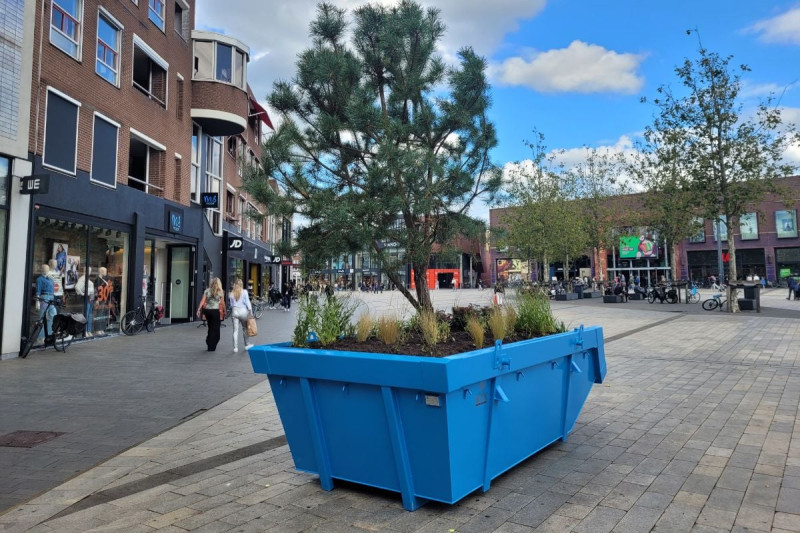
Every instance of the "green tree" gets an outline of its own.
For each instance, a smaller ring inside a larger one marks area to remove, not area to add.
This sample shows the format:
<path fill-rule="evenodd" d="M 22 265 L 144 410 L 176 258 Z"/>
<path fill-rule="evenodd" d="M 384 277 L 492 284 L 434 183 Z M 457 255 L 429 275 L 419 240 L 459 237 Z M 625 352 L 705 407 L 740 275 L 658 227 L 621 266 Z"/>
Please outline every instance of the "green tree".
<path fill-rule="evenodd" d="M 600 251 L 610 249 L 614 244 L 615 230 L 624 222 L 629 226 L 632 210 L 623 211 L 615 198 L 625 194 L 628 189 L 622 178 L 624 174 L 624 164 L 621 156 L 599 149 L 586 147 L 584 160 L 569 170 L 576 197 L 580 208 L 578 212 L 586 232 L 586 248 L 591 248 L 594 256 L 599 257 Z M 598 268 L 600 280 L 604 280 L 604 271 Z"/>
<path fill-rule="evenodd" d="M 731 56 L 723 57 L 704 48 L 700 45 L 697 60 L 687 59 L 675 70 L 683 89 L 681 94 L 674 93 L 669 86 L 661 86 L 653 102 L 659 111 L 644 136 L 647 143 L 660 145 L 664 149 L 653 152 L 656 164 L 668 169 L 660 174 L 676 183 L 680 190 L 690 191 L 692 198 L 698 203 L 701 215 L 712 220 L 722 219 L 728 230 L 729 280 L 737 280 L 734 232 L 740 216 L 746 213 L 769 192 L 777 192 L 774 179 L 790 175 L 794 168 L 781 160 L 786 147 L 797 139 L 794 126 L 782 126 L 780 110 L 771 97 L 761 102 L 752 115 L 744 113 L 739 97 L 741 85 L 741 73 L 749 71 L 748 66 L 730 67 Z M 728 299 L 729 312 L 737 311 L 735 290 Z"/>
<path fill-rule="evenodd" d="M 548 274 L 551 261 L 559 259 L 564 261 L 565 282 L 569 272 L 569 257 L 574 258 L 586 251 L 587 234 L 579 204 L 575 201 L 576 183 L 571 174 L 565 172 L 563 166 L 556 162 L 559 154 L 547 151 L 542 132 L 534 131 L 534 141 L 526 143 L 531 150 L 532 158 L 524 163 L 520 163 L 510 177 L 508 191 L 512 207 L 506 211 L 502 221 L 503 230 L 496 241 L 499 246 L 511 248 L 513 255 L 529 262 L 536 259 L 541 263 L 544 275 L 543 281 L 549 281 Z"/>
<path fill-rule="evenodd" d="M 435 52 L 445 28 L 437 9 L 424 10 L 416 2 L 404 1 L 395 6 L 367 5 L 354 10 L 352 32 L 348 34 L 347 12 L 326 3 L 320 4 L 309 30 L 313 45 L 299 56 L 296 75 L 291 81 L 277 81 L 268 100 L 283 118 L 281 125 L 263 146 L 263 161 L 258 171 L 246 177 L 246 188 L 274 213 L 300 214 L 309 222 L 297 235 L 297 247 L 304 253 L 330 256 L 348 250 L 369 248 L 386 268 L 387 275 L 416 308 L 432 308 L 425 278 L 434 243 L 445 243 L 472 225 L 466 213 L 472 201 L 484 194 L 491 198 L 501 185 L 500 173 L 490 159 L 490 151 L 496 144 L 495 126 L 486 118 L 490 103 L 485 60 L 466 47 L 458 51 L 459 65 L 449 68 Z M 413 267 L 416 295 L 409 292 L 391 265 L 408 261 Z M 277 180 L 285 194 L 280 195 L 266 185 L 269 177 Z M 405 249 L 403 260 L 391 259 L 387 250 Z"/>

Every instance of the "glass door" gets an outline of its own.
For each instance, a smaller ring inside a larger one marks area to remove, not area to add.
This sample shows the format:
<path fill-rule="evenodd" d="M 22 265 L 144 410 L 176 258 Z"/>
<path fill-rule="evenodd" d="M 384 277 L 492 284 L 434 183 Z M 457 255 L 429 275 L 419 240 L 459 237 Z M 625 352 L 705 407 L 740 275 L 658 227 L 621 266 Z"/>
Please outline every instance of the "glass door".
<path fill-rule="evenodd" d="M 168 296 L 169 300 L 165 306 L 172 322 L 177 322 L 188 321 L 190 318 L 190 308 L 189 301 L 191 290 L 192 281 L 191 270 L 191 246 L 169 246 L 169 287 Z"/>

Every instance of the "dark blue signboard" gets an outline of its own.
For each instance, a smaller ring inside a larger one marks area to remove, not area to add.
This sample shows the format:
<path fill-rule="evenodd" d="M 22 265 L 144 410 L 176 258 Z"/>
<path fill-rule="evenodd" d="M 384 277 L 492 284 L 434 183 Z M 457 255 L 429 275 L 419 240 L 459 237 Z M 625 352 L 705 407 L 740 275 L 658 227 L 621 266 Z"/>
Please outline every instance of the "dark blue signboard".
<path fill-rule="evenodd" d="M 214 192 L 214 193 L 207 192 L 201 194 L 201 207 L 204 208 L 219 209 L 219 193 Z"/>

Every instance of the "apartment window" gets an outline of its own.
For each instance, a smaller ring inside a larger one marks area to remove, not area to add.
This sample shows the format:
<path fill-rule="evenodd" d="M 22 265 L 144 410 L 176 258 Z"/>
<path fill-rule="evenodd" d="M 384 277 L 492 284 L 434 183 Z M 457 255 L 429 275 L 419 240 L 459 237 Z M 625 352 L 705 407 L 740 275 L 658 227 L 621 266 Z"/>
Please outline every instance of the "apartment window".
<path fill-rule="evenodd" d="M 80 48 L 81 36 L 82 0 L 53 0 L 52 4 L 51 15 L 50 42 L 63 51 L 76 59 L 80 60 Z"/>
<path fill-rule="evenodd" d="M 164 31 L 165 6 L 165 2 L 162 0 L 149 0 L 149 4 L 148 15 L 149 19 L 160 29 Z"/>
<path fill-rule="evenodd" d="M 175 177 L 173 185 L 173 200 L 180 203 L 183 188 L 183 184 L 182 157 L 176 153 L 175 156 Z"/>
<path fill-rule="evenodd" d="M 194 79 L 213 80 L 229 83 L 246 90 L 246 55 L 241 51 L 227 44 L 208 41 L 194 41 Z"/>
<path fill-rule="evenodd" d="M 212 137 L 208 136 L 206 146 L 206 175 L 205 192 L 221 193 L 222 169 L 222 141 L 220 137 Z M 217 209 L 207 209 L 206 212 L 209 223 L 216 234 L 221 234 L 221 211 L 218 207 Z"/>
<path fill-rule="evenodd" d="M 90 177 L 91 181 L 111 187 L 116 187 L 118 143 L 119 124 L 95 112 L 94 117 L 93 131 L 92 162 Z"/>
<path fill-rule="evenodd" d="M 216 78 L 217 80 L 230 83 L 232 80 L 232 47 L 228 45 L 220 43 L 217 43 L 216 74 Z"/>
<path fill-rule="evenodd" d="M 225 208 L 226 220 L 231 221 L 235 220 L 234 209 L 235 211 L 235 193 L 229 190 L 226 193 L 225 204 Z"/>
<path fill-rule="evenodd" d="M 130 187 L 155 196 L 163 197 L 164 189 L 164 180 L 165 146 L 136 131 L 131 129 L 129 150 L 128 183 Z"/>
<path fill-rule="evenodd" d="M 167 82 L 168 64 L 159 56 L 136 36 L 134 36 L 133 79 L 133 86 L 135 87 L 152 99 L 158 102 L 161 106 L 166 107 L 167 89 Z"/>
<path fill-rule="evenodd" d="M 188 41 L 189 36 L 188 5 L 183 5 L 180 1 L 176 0 L 174 8 L 174 30 L 184 41 Z"/>
<path fill-rule="evenodd" d="M 74 175 L 76 174 L 77 154 L 78 114 L 81 103 L 53 89 L 48 87 L 46 110 L 43 158 L 44 165 L 54 169 Z"/>
<path fill-rule="evenodd" d="M 200 189 L 200 149 L 199 145 L 200 139 L 200 128 L 195 124 L 193 124 L 191 160 L 191 202 L 199 202 Z"/>
<path fill-rule="evenodd" d="M 227 145 L 227 150 L 229 154 L 230 155 L 235 158 L 236 156 L 237 144 L 237 140 L 236 136 L 231 136 L 228 138 Z"/>
<path fill-rule="evenodd" d="M 97 41 L 96 64 L 96 73 L 114 85 L 118 86 L 119 49 L 120 43 L 121 27 L 118 23 L 112 22 L 112 19 L 103 13 L 98 14 Z"/>
<path fill-rule="evenodd" d="M 250 238 L 254 238 L 257 236 L 256 229 L 256 221 L 252 216 L 248 216 L 248 220 L 247 235 Z M 248 202 L 248 213 L 252 214 L 257 212 L 254 205 Z"/>
<path fill-rule="evenodd" d="M 241 232 L 245 222 L 245 216 L 246 202 L 244 198 L 240 196 L 239 200 L 238 211 L 238 228 Z"/>

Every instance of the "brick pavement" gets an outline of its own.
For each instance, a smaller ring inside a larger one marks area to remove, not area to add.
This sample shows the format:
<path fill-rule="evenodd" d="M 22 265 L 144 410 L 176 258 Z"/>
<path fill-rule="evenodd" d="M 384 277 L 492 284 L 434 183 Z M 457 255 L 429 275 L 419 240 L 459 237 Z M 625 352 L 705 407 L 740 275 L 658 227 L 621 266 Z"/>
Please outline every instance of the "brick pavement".
<path fill-rule="evenodd" d="M 572 323 L 601 324 L 614 340 L 605 345 L 609 371 L 605 384 L 595 387 L 568 442 L 553 445 L 495 480 L 488 494 L 475 493 L 454 505 L 430 503 L 413 513 L 403 511 L 399 495 L 339 483 L 332 493 L 321 490 L 316 476 L 295 472 L 287 446 L 275 440 L 283 434 L 267 383 L 259 383 L 218 406 L 115 457 L 0 517 L 0 531 L 326 531 L 449 532 L 610 531 L 800 531 L 800 343 L 800 320 L 755 315 L 681 314 L 622 306 L 583 305 L 567 302 L 554 304 L 558 316 Z M 226 462 L 226 453 L 261 445 L 265 451 Z M 388 308 L 387 297 L 363 296 L 376 311 Z M 765 301 L 776 308 L 788 304 L 778 292 L 765 295 Z M 444 294 L 435 296 L 439 305 L 446 306 Z M 474 291 L 476 298 L 491 295 Z"/>

